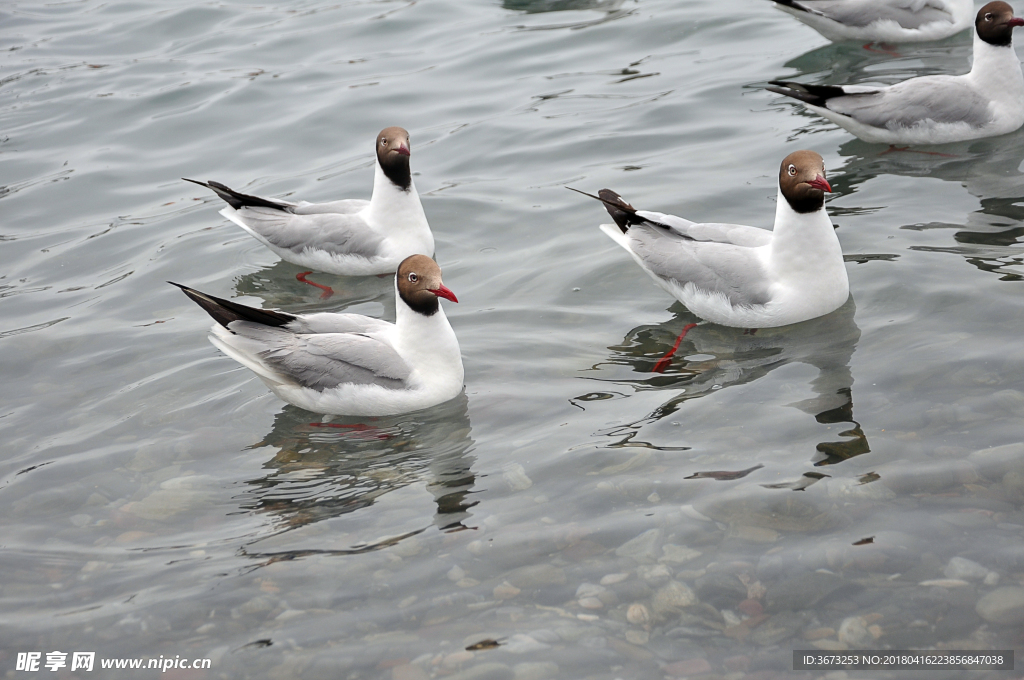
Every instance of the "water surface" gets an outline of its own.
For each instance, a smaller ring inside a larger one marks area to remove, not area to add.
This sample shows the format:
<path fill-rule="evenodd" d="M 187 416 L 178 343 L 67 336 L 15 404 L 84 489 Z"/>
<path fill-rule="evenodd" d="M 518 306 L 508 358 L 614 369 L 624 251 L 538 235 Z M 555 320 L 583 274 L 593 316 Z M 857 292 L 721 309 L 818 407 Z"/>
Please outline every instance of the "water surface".
<path fill-rule="evenodd" d="M 967 71 L 970 36 L 882 53 L 831 43 L 764 3 L 589 0 L 478 2 L 106 3 L 16 3 L 0 9 L 1 184 L 0 331 L 4 369 L 0 617 L 3 672 L 13 672 L 17 652 L 95 651 L 98 657 L 210 657 L 213 669 L 178 677 L 331 678 L 791 678 L 792 649 L 1021 649 L 1021 621 L 993 606 L 1020 597 L 1024 577 L 1024 384 L 1020 343 L 1024 132 L 912 154 L 868 145 L 761 88 L 769 80 L 892 82 L 918 74 Z M 263 246 L 217 214 L 219 199 L 179 178 L 215 179 L 247 192 L 316 201 L 370 195 L 373 135 L 388 124 L 411 130 L 415 179 L 437 240 L 437 259 L 461 303 L 445 306 L 466 358 L 466 394 L 447 404 L 403 417 L 331 420 L 288 406 L 204 339 L 211 320 L 166 280 L 251 304 L 295 312 L 340 309 L 394 318 L 390 280 L 316 276 L 339 292 L 327 301 Z M 704 324 L 689 333 L 667 371 L 652 371 L 693 315 L 658 289 L 597 227 L 605 212 L 563 186 L 616 189 L 634 204 L 696 219 L 771 226 L 779 160 L 799 147 L 823 154 L 835 192 L 828 205 L 849 263 L 852 300 L 826 318 L 756 333 Z M 693 474 L 754 469 L 732 480 Z"/>

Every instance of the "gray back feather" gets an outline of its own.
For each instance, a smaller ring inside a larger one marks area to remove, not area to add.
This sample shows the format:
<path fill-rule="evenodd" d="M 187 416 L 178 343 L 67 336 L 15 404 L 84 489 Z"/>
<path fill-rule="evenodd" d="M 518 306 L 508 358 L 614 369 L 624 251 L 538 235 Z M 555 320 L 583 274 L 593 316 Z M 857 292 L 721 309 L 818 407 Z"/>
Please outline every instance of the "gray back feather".
<path fill-rule="evenodd" d="M 335 254 L 351 254 L 369 257 L 378 253 L 383 237 L 372 229 L 361 219 L 354 214 L 293 214 L 271 209 L 246 207 L 238 211 L 241 217 L 248 226 L 276 247 L 300 253 L 306 248 L 319 249 Z"/>
<path fill-rule="evenodd" d="M 303 215 L 337 213 L 340 214 L 351 214 L 361 211 L 369 205 L 369 201 L 361 199 L 344 199 L 335 201 L 323 203 L 317 203 L 301 202 L 297 204 L 292 208 L 291 212 L 295 214 Z"/>
<path fill-rule="evenodd" d="M 903 2 L 895 3 L 891 0 L 802 0 L 799 4 L 814 12 L 848 26 L 855 27 L 864 27 L 875 21 L 884 20 L 894 21 L 906 29 L 916 29 L 928 23 L 937 22 L 952 22 L 952 16 L 948 11 L 934 6 L 938 3 L 916 2 Z"/>
<path fill-rule="evenodd" d="M 861 123 L 875 127 L 893 129 L 909 127 L 927 120 L 943 123 L 965 122 L 974 127 L 981 127 L 992 119 L 989 102 L 971 87 L 952 76 L 925 76 L 900 83 L 874 94 L 855 94 L 830 98 L 825 106 L 830 110 L 847 115 Z"/>
<path fill-rule="evenodd" d="M 299 315 L 285 327 L 297 334 L 320 333 L 350 333 L 371 334 L 380 332 L 392 326 L 392 324 L 384 320 L 365 316 L 360 314 L 320 313 Z"/>
<path fill-rule="evenodd" d="M 639 257 L 649 271 L 662 278 L 675 281 L 680 285 L 692 283 L 703 292 L 723 294 L 733 306 L 749 306 L 766 304 L 771 298 L 766 274 L 753 248 L 725 243 L 693 241 L 662 229 L 645 225 L 630 227 L 628 234 L 632 251 Z"/>
<path fill-rule="evenodd" d="M 699 241 L 709 241 L 751 247 L 755 247 L 769 244 L 772 239 L 772 232 L 751 226 L 720 223 L 697 223 L 672 215 L 650 211 L 637 211 L 638 216 L 655 221 L 686 237 Z"/>
<path fill-rule="evenodd" d="M 304 387 L 320 391 L 337 387 L 342 384 L 375 385 L 389 389 L 403 389 L 411 373 L 409 367 L 391 345 L 371 336 L 353 333 L 298 334 L 281 329 L 237 320 L 228 326 L 245 348 L 286 379 Z"/>
<path fill-rule="evenodd" d="M 767 230 L 749 226 L 718 223 L 695 223 L 687 230 L 686 235 L 698 241 L 703 241 L 732 244 L 737 246 L 754 247 L 768 245 L 772 239 L 772 232 Z"/>

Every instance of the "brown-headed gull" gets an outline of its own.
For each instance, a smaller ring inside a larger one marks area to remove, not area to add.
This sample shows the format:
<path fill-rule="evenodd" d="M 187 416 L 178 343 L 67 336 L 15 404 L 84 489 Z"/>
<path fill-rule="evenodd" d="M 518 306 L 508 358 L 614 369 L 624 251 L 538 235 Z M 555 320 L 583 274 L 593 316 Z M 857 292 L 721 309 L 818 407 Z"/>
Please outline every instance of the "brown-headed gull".
<path fill-rule="evenodd" d="M 671 215 L 635 209 L 607 188 L 598 193 L 616 224 L 603 224 L 600 228 L 631 255 L 638 265 L 660 286 L 698 316 L 721 325 L 745 328 L 779 327 L 822 316 L 840 307 L 849 297 L 848 279 L 838 238 L 824 207 L 824 192 L 831 192 L 821 155 L 807 150 L 792 152 L 781 163 L 774 230 L 720 223 L 697 223 Z"/>
<path fill-rule="evenodd" d="M 996 1 L 981 7 L 976 18 L 972 68 L 969 73 L 957 76 L 940 75 L 919 77 L 886 87 L 810 85 L 787 81 L 773 81 L 768 90 L 800 100 L 809 109 L 832 121 L 867 142 L 890 144 L 941 144 L 1006 134 L 1020 128 L 1024 121 L 1024 76 L 1012 43 L 1012 28 L 1024 25 L 1024 19 L 1014 17 L 1012 8 L 1006 2 Z"/>
<path fill-rule="evenodd" d="M 974 5 L 973 0 L 775 0 L 775 6 L 817 31 L 826 38 L 833 41 L 853 40 L 875 42 L 916 42 L 940 40 L 970 28 Z"/>
<path fill-rule="evenodd" d="M 228 204 L 220 213 L 245 230 L 288 262 L 332 274 L 355 276 L 393 273 L 404 259 L 413 254 L 434 254 L 434 241 L 409 169 L 411 150 L 408 132 L 401 127 L 388 127 L 381 131 L 375 140 L 376 154 L 374 183 L 371 200 L 349 199 L 325 203 L 293 202 L 245 195 L 215 181 L 185 180 L 211 189 Z"/>
<path fill-rule="evenodd" d="M 252 308 L 174 283 L 216 320 L 209 339 L 217 348 L 251 370 L 281 399 L 304 409 L 323 414 L 367 416 L 394 415 L 430 407 L 456 397 L 463 389 L 464 372 L 459 344 L 439 302 L 439 296 L 457 303 L 456 295 L 442 283 L 441 269 L 426 255 L 412 255 L 401 262 L 396 275 L 396 323 L 354 314 L 321 313 L 298 315 Z"/>

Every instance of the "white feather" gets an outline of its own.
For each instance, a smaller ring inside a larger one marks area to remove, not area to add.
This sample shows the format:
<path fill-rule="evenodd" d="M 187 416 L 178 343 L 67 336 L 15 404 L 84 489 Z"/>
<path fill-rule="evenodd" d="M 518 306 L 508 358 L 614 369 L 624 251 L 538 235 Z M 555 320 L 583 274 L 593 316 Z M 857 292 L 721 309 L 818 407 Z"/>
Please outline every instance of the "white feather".
<path fill-rule="evenodd" d="M 688 222 L 690 231 L 712 226 L 719 234 L 740 233 L 751 246 L 722 241 L 693 241 L 665 235 L 655 242 L 665 259 L 656 274 L 635 250 L 639 244 L 632 232 L 642 227 L 633 226 L 624 234 L 615 224 L 601 224 L 600 229 L 628 252 L 637 264 L 663 289 L 700 317 L 721 325 L 746 328 L 778 327 L 822 316 L 840 307 L 849 297 L 848 278 L 839 242 L 825 208 L 804 215 L 794 211 L 779 191 L 774 232 L 768 232 L 741 225 L 708 225 Z M 702 279 L 740 281 L 746 289 L 717 289 L 695 283 L 698 276 Z M 767 299 L 762 303 L 737 302 L 745 298 L 760 298 L 766 291 Z M 716 257 L 701 259 L 702 251 L 714 248 Z M 707 272 L 708 262 L 720 263 L 722 270 Z M 746 229 L 769 234 L 770 239 L 746 233 Z M 695 258 L 706 269 L 694 271 Z M 644 211 L 644 216 L 658 214 Z M 674 227 L 682 222 L 672 221 Z M 678 265 L 673 272 L 673 261 Z"/>
<path fill-rule="evenodd" d="M 832 41 L 917 42 L 941 40 L 956 34 L 970 27 L 973 19 L 973 1 L 969 0 L 804 0 L 799 3 L 809 11 L 780 4 L 774 6 L 791 15 Z M 922 22 L 918 15 L 925 13 L 934 20 Z"/>
<path fill-rule="evenodd" d="M 980 39 L 975 32 L 973 66 L 969 73 L 957 76 L 924 76 L 886 87 L 870 88 L 871 94 L 865 94 L 863 86 L 842 86 L 848 95 L 830 98 L 821 106 L 804 103 L 807 108 L 835 123 L 861 139 L 871 143 L 911 145 L 945 144 L 1007 134 L 1024 125 L 1024 76 L 1013 46 L 994 46 Z"/>

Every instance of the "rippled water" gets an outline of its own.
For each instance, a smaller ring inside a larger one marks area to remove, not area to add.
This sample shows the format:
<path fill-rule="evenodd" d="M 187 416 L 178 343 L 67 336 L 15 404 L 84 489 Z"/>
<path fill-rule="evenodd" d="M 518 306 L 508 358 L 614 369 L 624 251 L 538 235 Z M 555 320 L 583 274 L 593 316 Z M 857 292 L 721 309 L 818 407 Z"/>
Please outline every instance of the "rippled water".
<path fill-rule="evenodd" d="M 1021 649 L 1024 609 L 1024 351 L 1019 332 L 1024 272 L 1024 132 L 916 154 L 867 145 L 761 88 L 771 78 L 892 82 L 915 74 L 966 71 L 970 37 L 900 48 L 897 56 L 827 42 L 764 2 L 557 0 L 478 2 L 107 3 L 85 0 L 0 7 L 0 141 L 2 402 L 0 668 L 13 677 L 17 652 L 96 651 L 97 657 L 212 658 L 212 669 L 176 677 L 341 678 L 792 678 L 792 649 Z M 217 214 L 218 200 L 178 177 L 213 178 L 246 191 L 315 201 L 370 194 L 373 134 L 390 124 L 412 132 L 414 169 L 447 282 L 462 302 L 446 307 L 466 357 L 466 394 L 450 403 L 408 416 L 331 421 L 279 402 L 260 381 L 205 341 L 210 319 L 165 280 L 288 312 L 342 309 L 393 318 L 390 281 L 317 276 L 340 294 L 324 302 L 273 254 Z M 835 193 L 829 204 L 848 263 L 853 298 L 833 315 L 756 334 L 703 324 L 690 332 L 664 374 L 652 370 L 692 315 L 665 295 L 595 226 L 606 219 L 600 207 L 562 187 L 614 188 L 635 204 L 700 219 L 771 225 L 778 160 L 801 146 L 823 153 Z M 750 470 L 734 479 L 690 478 L 697 472 Z"/>

